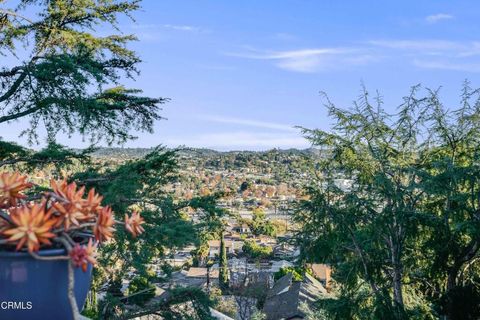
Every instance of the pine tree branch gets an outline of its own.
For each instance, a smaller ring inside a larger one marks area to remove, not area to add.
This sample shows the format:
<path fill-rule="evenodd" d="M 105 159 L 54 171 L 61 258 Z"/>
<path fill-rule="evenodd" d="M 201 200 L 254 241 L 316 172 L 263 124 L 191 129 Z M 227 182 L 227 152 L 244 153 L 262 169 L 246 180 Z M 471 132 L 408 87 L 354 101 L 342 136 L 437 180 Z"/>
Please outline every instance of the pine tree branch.
<path fill-rule="evenodd" d="M 20 86 L 27 76 L 27 72 L 25 70 L 15 81 L 6 93 L 1 96 L 0 97 L 0 103 L 7 100 L 8 99 L 12 96 L 13 96 Z"/>
<path fill-rule="evenodd" d="M 0 77 L 10 77 L 15 75 L 20 71 L 24 70 L 24 66 L 16 66 L 9 70 L 5 71 L 0 71 Z"/>
<path fill-rule="evenodd" d="M 12 16 L 18 18 L 19 18 L 28 22 L 31 24 L 34 24 L 34 22 L 28 18 L 15 12 L 8 10 L 0 9 L 0 13 L 4 13 L 2 14 Z"/>
<path fill-rule="evenodd" d="M 4 116 L 0 117 L 0 123 L 1 123 L 17 119 L 36 112 L 44 108 L 43 104 L 42 106 L 37 106 L 26 110 L 21 112 L 6 116 Z M 1 99 L 0 101 L 1 103 Z"/>

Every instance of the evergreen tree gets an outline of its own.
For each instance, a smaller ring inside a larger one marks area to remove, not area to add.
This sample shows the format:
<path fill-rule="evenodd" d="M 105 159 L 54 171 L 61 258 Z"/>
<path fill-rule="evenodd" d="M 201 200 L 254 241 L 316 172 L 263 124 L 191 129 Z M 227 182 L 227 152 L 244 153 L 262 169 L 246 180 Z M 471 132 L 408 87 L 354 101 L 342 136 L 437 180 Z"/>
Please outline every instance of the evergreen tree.
<path fill-rule="evenodd" d="M 148 274 L 147 266 L 164 257 L 164 252 L 197 241 L 197 227 L 183 215 L 182 209 L 190 205 L 199 207 L 206 206 L 204 200 L 178 201 L 163 188 L 176 177 L 176 152 L 157 148 L 144 157 L 113 166 L 91 161 L 89 155 L 93 147 L 81 152 L 56 144 L 56 136 L 61 133 L 71 136 L 77 133 L 92 143 L 122 143 L 134 138 L 132 131 L 152 132 L 155 121 L 162 119 L 160 106 L 168 99 L 143 96 L 140 89 L 125 87 L 123 79 L 135 79 L 138 74 L 138 65 L 141 61 L 135 52 L 128 48 L 135 36 L 121 33 L 117 19 L 123 15 L 129 17 L 140 8 L 140 0 L 21 0 L 12 2 L 0 1 L 0 129 L 18 119 L 27 124 L 23 133 L 31 144 L 39 142 L 41 129 L 46 128 L 47 146 L 38 153 L 11 142 L 0 141 L 0 167 L 22 171 L 56 167 L 51 176 L 61 178 L 67 173 L 76 172 L 67 179 L 89 187 L 94 187 L 104 195 L 104 203 L 113 206 L 117 220 L 122 220 L 127 212 L 138 210 L 145 219 L 145 233 L 135 242 L 124 232 L 117 232 L 114 240 L 100 248 L 99 267 L 95 269 L 92 293 L 99 290 L 108 280 L 121 282 L 127 271 L 141 276 Z M 174 304 L 183 301 L 191 301 L 200 317 L 207 318 L 209 300 L 202 293 L 187 288 L 150 312 L 161 313 L 163 317 L 175 317 Z M 90 303 L 89 314 L 100 310 L 99 318 L 107 318 L 110 311 L 121 312 L 123 305 L 121 297 L 108 295 L 98 310 L 93 310 L 96 303 Z M 67 167 L 68 172 L 60 172 Z"/>
<path fill-rule="evenodd" d="M 122 77 L 134 78 L 138 73 L 137 65 L 141 61 L 134 51 L 127 48 L 136 36 L 122 34 L 118 29 L 118 15 L 129 16 L 140 8 L 138 0 L 117 1 L 103 0 L 86 1 L 56 0 L 23 0 L 14 2 L 0 1 L 0 54 L 2 58 L 0 68 L 0 127 L 22 118 L 28 124 L 22 134 L 32 143 L 39 141 L 38 129 L 46 128 L 48 141 L 53 142 L 59 131 L 70 136 L 77 132 L 94 143 L 103 140 L 109 143 L 126 141 L 132 138 L 131 130 L 142 130 L 151 132 L 155 120 L 161 119 L 159 106 L 166 99 L 141 96 L 141 90 L 124 87 L 121 82 Z M 1 142 L 3 151 L 0 165 L 21 162 L 41 163 L 51 161 L 48 157 L 31 161 L 31 153 L 14 144 Z M 73 154 L 60 151 L 56 155 L 71 159 Z M 97 35 L 100 30 L 113 30 L 109 35 Z M 52 142 L 50 151 L 59 146 Z"/>
<path fill-rule="evenodd" d="M 256 235 L 260 235 L 275 236 L 277 230 L 276 229 L 275 225 L 267 219 L 265 211 L 261 208 L 255 208 L 252 212 L 252 221 L 251 226 L 252 232 Z"/>
<path fill-rule="evenodd" d="M 394 115 L 383 110 L 381 97 L 372 100 L 366 91 L 352 109 L 337 108 L 326 96 L 328 112 L 335 122 L 331 132 L 320 130 L 303 130 L 308 138 L 322 150 L 323 156 L 316 165 L 318 175 L 306 192 L 310 199 L 301 202 L 294 219 L 301 227 L 297 235 L 304 260 L 331 263 L 334 269 L 333 277 L 339 285 L 339 299 L 329 301 L 325 306 L 338 318 L 362 319 L 367 318 L 381 319 L 436 318 L 443 315 L 453 319 L 473 319 L 478 317 L 478 301 L 460 311 L 457 307 L 467 299 L 478 296 L 480 286 L 479 277 L 480 227 L 479 213 L 480 171 L 478 167 L 480 136 L 480 105 L 479 90 L 472 90 L 466 82 L 460 107 L 449 111 L 440 102 L 437 91 L 429 90 L 419 98 L 419 87 L 415 86 Z M 340 178 L 349 180 L 349 185 L 338 185 Z"/>
<path fill-rule="evenodd" d="M 228 286 L 228 263 L 224 237 L 222 232 L 220 240 L 220 247 L 219 268 L 219 284 L 222 291 L 223 291 L 227 290 Z"/>

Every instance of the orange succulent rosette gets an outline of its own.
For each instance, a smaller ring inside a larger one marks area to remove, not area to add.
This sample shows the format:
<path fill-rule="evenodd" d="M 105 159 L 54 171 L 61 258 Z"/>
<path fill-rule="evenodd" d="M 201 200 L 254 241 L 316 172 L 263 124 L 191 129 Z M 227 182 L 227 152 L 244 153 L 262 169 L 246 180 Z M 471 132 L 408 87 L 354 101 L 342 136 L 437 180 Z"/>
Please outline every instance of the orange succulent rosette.
<path fill-rule="evenodd" d="M 96 241 L 94 243 L 91 238 L 87 245 L 83 245 L 72 243 L 73 248 L 68 247 L 70 259 L 73 265 L 86 271 L 89 263 L 95 266 L 96 260 L 97 243 L 110 240 L 113 236 L 115 221 L 114 214 L 110 206 L 101 206 L 103 198 L 92 189 L 85 196 L 85 187 L 78 187 L 76 183 L 69 183 L 65 180 L 59 181 L 52 180 L 50 184 L 53 192 L 46 193 L 40 202 L 27 203 L 23 200 L 20 206 L 18 200 L 26 197 L 20 192 L 31 187 L 31 183 L 27 182 L 27 177 L 16 173 L 5 173 L 0 173 L 0 209 L 7 209 L 0 219 L 0 237 L 3 244 L 8 243 L 16 246 L 17 251 L 25 248 L 31 253 L 39 251 L 43 245 L 52 246 L 52 239 L 73 241 L 68 235 L 74 230 L 92 231 Z M 126 230 L 136 237 L 145 231 L 143 227 L 145 221 L 138 211 L 134 211 L 131 216 L 125 215 L 124 225 Z"/>
<path fill-rule="evenodd" d="M 97 220 L 94 229 L 94 234 L 97 241 L 102 242 L 107 241 L 112 238 L 114 230 L 113 226 L 115 223 L 113 213 L 110 207 L 106 206 L 101 208 L 98 212 Z"/>
<path fill-rule="evenodd" d="M 54 203 L 54 207 L 59 213 L 61 217 L 59 220 L 58 225 L 63 225 L 66 231 L 69 229 L 71 225 L 79 225 L 81 221 L 85 221 L 95 217 L 96 210 L 100 208 L 103 197 L 95 193 L 94 189 L 90 190 L 86 199 L 83 198 L 85 191 L 85 187 L 77 188 L 77 184 L 73 182 L 69 184 L 64 180 L 58 182 L 52 179 L 51 186 L 54 192 L 60 199 Z"/>
<path fill-rule="evenodd" d="M 87 272 L 88 263 L 91 263 L 92 265 L 96 265 L 97 243 L 93 244 L 92 239 L 89 239 L 87 246 L 81 246 L 77 243 L 72 249 L 69 254 L 73 265 L 76 267 L 81 267 L 84 272 Z"/>
<path fill-rule="evenodd" d="M 127 230 L 131 233 L 133 237 L 137 237 L 137 236 L 145 231 L 143 227 L 142 226 L 145 222 L 144 220 L 137 211 L 134 211 L 130 217 L 129 218 L 127 214 L 125 214 L 125 221 L 124 219 L 126 231 Z"/>
<path fill-rule="evenodd" d="M 51 211 L 45 213 L 45 200 L 42 203 L 16 208 L 10 210 L 10 217 L 12 221 L 12 226 L 7 228 L 3 232 L 9 242 L 17 242 L 16 250 L 20 250 L 23 246 L 27 247 L 29 252 L 34 252 L 39 250 L 41 244 L 51 245 L 50 239 L 55 237 L 55 234 L 51 232 L 53 227 L 57 223 L 57 219 L 51 214 Z"/>
<path fill-rule="evenodd" d="M 89 190 L 89 191 L 86 199 L 84 199 L 83 204 L 83 211 L 86 216 L 93 217 L 98 210 L 101 209 L 101 203 L 103 199 L 103 197 L 96 193 L 94 188 L 93 188 Z"/>
<path fill-rule="evenodd" d="M 26 197 L 20 192 L 22 191 L 31 187 L 32 187 L 32 183 L 27 182 L 27 177 L 23 176 L 17 173 L 4 172 L 0 174 L 0 208 L 5 209 L 17 205 L 17 201 Z"/>

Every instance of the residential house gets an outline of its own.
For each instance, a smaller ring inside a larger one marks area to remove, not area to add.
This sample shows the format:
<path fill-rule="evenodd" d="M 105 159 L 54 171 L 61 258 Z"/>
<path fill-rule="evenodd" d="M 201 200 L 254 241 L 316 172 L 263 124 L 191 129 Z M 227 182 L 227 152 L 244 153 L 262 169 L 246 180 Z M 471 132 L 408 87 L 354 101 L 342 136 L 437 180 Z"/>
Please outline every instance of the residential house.
<path fill-rule="evenodd" d="M 257 239 L 258 239 L 258 243 L 261 244 L 274 247 L 277 243 L 277 239 L 274 237 L 272 237 L 264 235 L 259 235 Z"/>
<path fill-rule="evenodd" d="M 278 280 L 273 287 L 269 291 L 264 306 L 263 310 L 266 315 L 266 320 L 282 320 L 303 319 L 305 315 L 300 309 L 300 305 L 303 303 L 312 304 L 324 295 L 328 294 L 326 290 L 318 280 L 306 273 L 302 281 L 293 281 L 292 274 L 288 274 Z"/>
<path fill-rule="evenodd" d="M 288 267 L 292 267 L 294 266 L 293 263 L 290 262 L 285 260 L 275 260 L 274 262 L 273 260 L 269 271 L 272 273 L 276 273 L 276 272 L 280 271 L 280 269 Z"/>
<path fill-rule="evenodd" d="M 215 268 L 210 268 L 196 267 L 191 267 L 187 272 L 186 277 L 188 278 L 207 279 L 207 272 L 210 279 L 218 279 L 219 277 L 219 269 Z"/>
<path fill-rule="evenodd" d="M 263 290 L 267 290 L 271 288 L 274 284 L 273 273 L 266 271 L 244 272 L 234 271 L 230 271 L 229 283 L 231 287 L 237 287 L 241 286 L 250 287 L 254 287 L 259 288 Z"/>
<path fill-rule="evenodd" d="M 332 270 L 330 266 L 326 264 L 309 264 L 308 266 L 311 270 L 315 278 L 319 280 L 325 288 L 329 289 L 330 288 L 331 280 L 331 274 Z"/>
<path fill-rule="evenodd" d="M 240 234 L 250 234 L 251 231 L 249 226 L 246 224 L 240 224 L 242 225 L 237 225 L 233 226 L 232 231 L 236 232 Z"/>
<path fill-rule="evenodd" d="M 234 320 L 234 319 L 220 312 L 219 311 L 212 308 L 209 308 L 212 317 L 218 320 Z"/>
<path fill-rule="evenodd" d="M 244 241 L 228 240 L 224 240 L 227 255 L 228 254 L 234 254 L 238 252 L 242 252 L 243 242 Z M 208 240 L 209 250 L 209 257 L 213 258 L 220 255 L 220 245 L 221 241 L 219 240 L 210 240 L 209 242 Z"/>
<path fill-rule="evenodd" d="M 190 262 L 192 258 L 191 253 L 187 252 L 179 252 L 171 255 L 167 258 L 165 260 L 166 263 L 169 264 L 174 267 L 181 267 Z"/>
<path fill-rule="evenodd" d="M 286 243 L 280 243 L 279 245 L 275 246 L 273 250 L 274 256 L 275 258 L 284 259 L 292 259 L 297 257 L 300 253 L 299 249 L 294 246 L 291 245 Z"/>

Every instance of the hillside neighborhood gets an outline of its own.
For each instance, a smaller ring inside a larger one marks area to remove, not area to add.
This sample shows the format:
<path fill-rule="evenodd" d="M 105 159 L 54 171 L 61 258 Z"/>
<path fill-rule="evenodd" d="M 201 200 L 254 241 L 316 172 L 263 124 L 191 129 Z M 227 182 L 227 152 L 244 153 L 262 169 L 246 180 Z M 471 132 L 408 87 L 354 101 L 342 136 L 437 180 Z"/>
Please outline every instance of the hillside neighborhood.
<path fill-rule="evenodd" d="M 218 193 L 222 194 L 216 205 L 219 210 L 224 210 L 226 214 L 223 220 L 221 238 L 211 238 L 202 243 L 167 252 L 167 258 L 158 265 L 151 266 L 163 282 L 155 283 L 156 290 L 149 303 L 154 303 L 167 296 L 170 289 L 181 287 L 187 288 L 196 287 L 210 295 L 220 295 L 220 284 L 222 245 L 226 253 L 229 294 L 216 297 L 221 301 L 211 312 L 216 319 L 251 319 L 255 313 L 262 314 L 267 320 L 288 319 L 301 319 L 306 312 L 302 309 L 320 298 L 329 296 L 332 283 L 330 266 L 321 263 L 304 266 L 304 271 L 300 271 L 298 263 L 300 248 L 293 241 L 295 226 L 291 220 L 292 204 L 302 198 L 301 189 L 304 184 L 313 159 L 320 155 L 314 150 L 274 150 L 260 153 L 238 152 L 223 153 L 210 150 L 185 149 L 180 151 L 180 168 L 182 181 L 173 183 L 165 188 L 184 199 Z M 145 154 L 144 149 L 97 150 L 96 157 L 105 161 L 123 161 Z M 192 221 L 198 223 L 205 212 L 191 208 L 186 212 Z M 123 284 L 124 291 L 130 286 L 128 281 Z M 153 319 L 151 314 L 144 319 Z M 198 183 L 202 185 L 201 189 L 197 188 Z"/>

